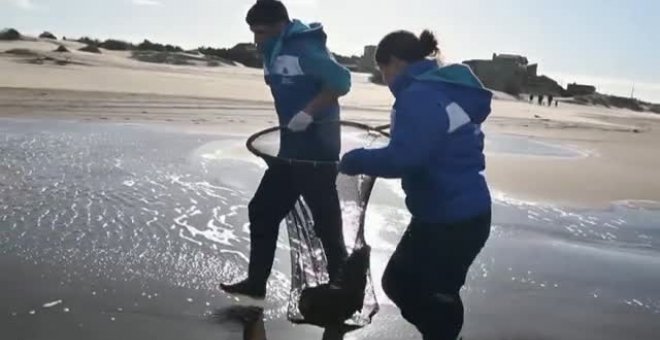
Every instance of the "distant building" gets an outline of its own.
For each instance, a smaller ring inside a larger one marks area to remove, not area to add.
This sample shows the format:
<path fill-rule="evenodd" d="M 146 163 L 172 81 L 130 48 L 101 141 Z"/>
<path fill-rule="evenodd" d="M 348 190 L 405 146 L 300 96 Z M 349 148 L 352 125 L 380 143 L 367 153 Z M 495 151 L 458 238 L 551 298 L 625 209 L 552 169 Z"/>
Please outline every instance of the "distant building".
<path fill-rule="evenodd" d="M 527 73 L 528 77 L 537 77 L 538 71 L 538 64 L 527 65 Z"/>
<path fill-rule="evenodd" d="M 493 54 L 492 60 L 472 60 L 464 61 L 464 64 L 468 65 L 482 82 L 487 87 L 494 90 L 506 92 L 512 94 L 520 94 L 526 86 L 528 75 L 528 61 L 526 57 L 515 55 L 503 54 L 501 55 Z M 535 72 L 536 68 L 532 66 L 531 70 Z"/>
<path fill-rule="evenodd" d="M 566 94 L 569 96 L 588 95 L 594 94 L 596 91 L 596 87 L 591 85 L 586 85 L 582 84 L 572 83 L 567 86 Z"/>
<path fill-rule="evenodd" d="M 359 67 L 360 71 L 365 72 L 373 72 L 377 70 L 375 58 L 377 49 L 377 46 L 369 45 L 364 47 L 364 54 L 362 57 Z"/>
<path fill-rule="evenodd" d="M 529 64 L 528 58 L 524 56 L 511 54 L 496 54 L 494 53 L 491 60 L 472 60 L 464 61 L 464 64 L 468 65 L 487 88 L 515 95 L 522 93 L 529 93 L 537 95 L 546 95 L 559 96 L 563 94 L 564 90 L 557 82 L 546 76 L 538 76 L 538 64 Z"/>
<path fill-rule="evenodd" d="M 527 58 L 523 56 L 510 54 L 499 54 L 493 53 L 492 60 L 495 61 L 504 62 L 508 62 L 520 65 L 524 65 L 525 66 L 529 64 L 529 62 Z"/>
<path fill-rule="evenodd" d="M 557 97 L 564 95 L 565 91 L 562 86 L 558 84 L 558 82 L 546 76 L 542 75 L 542 76 L 529 77 L 525 92 Z"/>

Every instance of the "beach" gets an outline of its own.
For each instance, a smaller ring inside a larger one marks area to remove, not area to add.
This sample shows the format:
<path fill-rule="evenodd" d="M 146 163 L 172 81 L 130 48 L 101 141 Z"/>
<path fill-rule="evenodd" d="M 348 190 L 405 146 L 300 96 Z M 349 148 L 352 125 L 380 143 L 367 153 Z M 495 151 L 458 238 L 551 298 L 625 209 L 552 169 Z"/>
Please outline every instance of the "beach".
<path fill-rule="evenodd" d="M 0 170 L 0 299 L 0 331 L 3 339 L 148 339 L 240 339 L 243 331 L 236 325 L 220 325 L 211 319 L 213 311 L 238 302 L 218 290 L 218 283 L 242 276 L 249 247 L 246 207 L 265 166 L 243 146 L 248 135 L 278 123 L 261 70 L 232 66 L 207 67 L 155 64 L 132 60 L 127 53 L 106 51 L 98 55 L 77 51 L 78 43 L 66 42 L 73 52 L 53 56 L 54 45 L 47 41 L 0 42 L 0 149 L 4 157 Z M 482 128 L 486 134 L 487 175 L 494 197 L 494 222 L 490 241 L 471 270 L 463 295 L 466 301 L 465 339 L 652 339 L 660 330 L 659 272 L 660 232 L 660 158 L 654 156 L 660 143 L 660 115 L 560 102 L 558 107 L 543 107 L 496 92 L 491 115 Z M 380 290 L 379 277 L 409 218 L 398 181 L 378 181 L 367 214 L 367 241 L 373 246 L 372 271 L 382 309 L 370 326 L 347 335 L 346 339 L 416 339 L 415 330 L 405 322 Z M 321 338 L 321 330 L 305 326 L 293 327 L 285 320 L 289 263 L 286 234 L 282 231 L 265 310 L 268 339 Z M 392 97 L 386 87 L 371 84 L 366 74 L 354 74 L 352 92 L 342 100 L 342 119 L 376 125 L 388 124 Z M 35 56 L 67 60 L 69 64 L 33 63 Z M 18 48 L 33 52 L 20 55 L 5 52 Z"/>

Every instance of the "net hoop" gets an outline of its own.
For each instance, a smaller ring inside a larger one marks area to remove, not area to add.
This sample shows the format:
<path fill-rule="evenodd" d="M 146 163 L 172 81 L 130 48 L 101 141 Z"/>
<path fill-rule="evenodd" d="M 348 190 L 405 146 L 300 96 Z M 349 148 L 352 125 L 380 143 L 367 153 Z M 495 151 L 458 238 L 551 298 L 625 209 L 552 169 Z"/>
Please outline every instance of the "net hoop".
<path fill-rule="evenodd" d="M 315 161 L 307 160 L 289 159 L 283 158 L 263 152 L 254 146 L 254 142 L 261 137 L 277 131 L 283 131 L 287 129 L 286 127 L 277 126 L 268 128 L 253 134 L 247 139 L 246 144 L 247 149 L 253 154 L 263 159 L 268 163 L 273 162 L 283 163 L 292 165 L 294 164 L 312 166 L 336 166 L 339 161 Z M 361 129 L 374 134 L 385 137 L 390 137 L 389 133 L 385 130 L 390 127 L 389 125 L 377 127 L 370 126 L 366 124 L 350 121 L 339 121 L 339 126 L 351 127 Z M 338 122 L 330 122 L 333 124 Z"/>

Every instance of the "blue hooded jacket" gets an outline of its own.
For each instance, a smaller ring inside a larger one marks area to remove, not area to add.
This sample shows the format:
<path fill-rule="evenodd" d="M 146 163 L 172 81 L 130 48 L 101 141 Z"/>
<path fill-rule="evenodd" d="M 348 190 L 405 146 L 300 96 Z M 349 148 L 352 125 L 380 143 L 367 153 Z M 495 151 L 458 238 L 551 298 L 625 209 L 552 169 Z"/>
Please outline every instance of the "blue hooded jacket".
<path fill-rule="evenodd" d="M 279 120 L 279 126 L 286 126 L 293 117 L 302 110 L 323 90 L 327 89 L 341 96 L 349 92 L 351 84 L 350 72 L 336 61 L 326 46 L 327 37 L 320 24 L 306 25 L 297 20 L 293 20 L 278 37 L 270 40 L 260 47 L 264 56 L 264 70 L 266 83 L 270 86 Z M 297 133 L 285 130 L 281 134 L 280 156 L 297 159 L 337 161 L 340 149 L 340 134 L 339 121 L 340 109 L 338 103 L 318 112 L 313 112 L 314 122 L 306 131 Z"/>
<path fill-rule="evenodd" d="M 467 66 L 463 65 L 438 66 L 437 61 L 425 60 L 409 65 L 407 70 L 394 81 L 390 88 L 396 98 L 392 115 L 391 140 L 386 148 L 369 150 L 360 149 L 347 154 L 342 161 L 341 170 L 350 174 L 363 174 L 387 178 L 402 178 L 402 186 L 406 194 L 406 203 L 414 218 L 426 223 L 449 223 L 462 221 L 489 211 L 491 204 L 491 197 L 483 173 L 485 169 L 484 136 L 480 127 L 490 112 L 492 93 L 485 89 Z"/>

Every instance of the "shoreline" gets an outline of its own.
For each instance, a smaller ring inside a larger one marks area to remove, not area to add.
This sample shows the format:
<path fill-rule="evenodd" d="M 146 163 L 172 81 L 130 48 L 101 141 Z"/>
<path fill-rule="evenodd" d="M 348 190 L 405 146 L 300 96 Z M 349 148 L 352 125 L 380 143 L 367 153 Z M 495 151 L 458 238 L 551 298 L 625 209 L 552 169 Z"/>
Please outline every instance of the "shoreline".
<path fill-rule="evenodd" d="M 486 122 L 484 129 L 487 136 L 515 136 L 555 147 L 575 150 L 584 156 L 573 158 L 502 153 L 486 151 L 487 161 L 486 173 L 493 188 L 523 199 L 590 207 L 604 207 L 615 201 L 626 200 L 641 200 L 660 201 L 660 184 L 653 169 L 660 169 L 660 159 L 653 158 L 654 146 L 660 144 L 660 120 L 650 119 L 637 120 L 627 119 L 628 126 L 621 125 L 621 118 L 606 125 L 594 127 L 593 123 L 575 123 L 569 128 L 547 126 L 548 122 L 526 117 L 536 113 L 526 113 L 524 109 L 537 109 L 522 103 L 512 103 L 518 106 L 518 117 L 502 109 L 512 107 L 510 102 L 494 101 L 493 122 Z M 179 96 L 45 89 L 10 89 L 0 87 L 0 116 L 10 118 L 79 120 L 85 122 L 106 122 L 155 125 L 163 128 L 188 131 L 192 133 L 249 135 L 254 132 L 274 125 L 277 121 L 270 103 L 265 102 Z M 344 108 L 344 120 L 356 120 L 374 125 L 388 124 L 388 113 Z M 639 133 L 630 132 L 635 126 L 645 130 Z M 555 117 L 550 124 L 562 124 Z M 581 111 L 588 108 L 577 107 Z"/>

